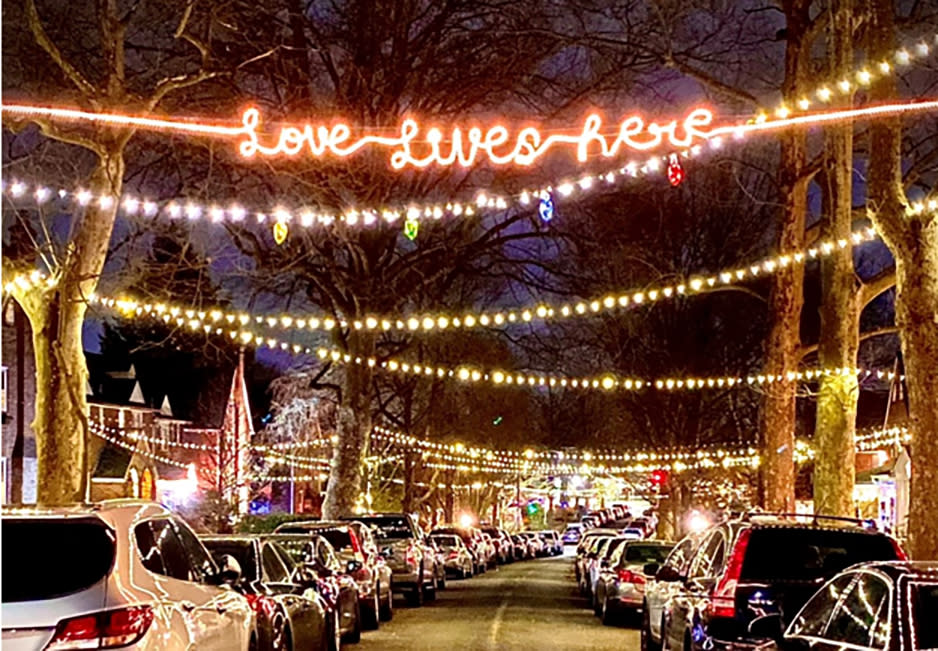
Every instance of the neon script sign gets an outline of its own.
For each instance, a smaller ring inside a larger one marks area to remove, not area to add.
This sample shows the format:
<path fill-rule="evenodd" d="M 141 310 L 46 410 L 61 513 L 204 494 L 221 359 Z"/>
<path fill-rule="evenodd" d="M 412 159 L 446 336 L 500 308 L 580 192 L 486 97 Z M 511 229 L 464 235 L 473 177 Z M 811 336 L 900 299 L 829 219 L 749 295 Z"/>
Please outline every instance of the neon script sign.
<path fill-rule="evenodd" d="M 396 169 L 459 165 L 467 168 L 483 161 L 498 165 L 530 166 L 553 149 L 564 147 L 572 148 L 579 162 L 585 162 L 591 153 L 610 158 L 625 150 L 642 152 L 663 147 L 684 149 L 713 135 L 704 129 L 712 124 L 713 115 L 708 109 L 694 109 L 682 121 L 674 120 L 666 123 L 646 122 L 639 116 L 628 117 L 617 125 L 614 136 L 604 135 L 602 118 L 595 114 L 587 117 L 579 133 L 542 135 L 535 127 L 523 128 L 514 133 L 504 126 L 494 126 L 484 130 L 476 126 L 465 130 L 455 127 L 445 138 L 442 129 L 434 127 L 422 132 L 416 120 L 408 119 L 401 124 L 399 133 L 392 136 L 365 134 L 353 137 L 350 126 L 342 123 L 330 126 L 305 124 L 279 126 L 271 137 L 261 133 L 261 113 L 254 107 L 243 112 L 239 152 L 246 157 L 298 156 L 304 154 L 317 158 L 328 156 L 346 157 L 368 147 L 381 147 L 391 150 L 390 165 Z"/>

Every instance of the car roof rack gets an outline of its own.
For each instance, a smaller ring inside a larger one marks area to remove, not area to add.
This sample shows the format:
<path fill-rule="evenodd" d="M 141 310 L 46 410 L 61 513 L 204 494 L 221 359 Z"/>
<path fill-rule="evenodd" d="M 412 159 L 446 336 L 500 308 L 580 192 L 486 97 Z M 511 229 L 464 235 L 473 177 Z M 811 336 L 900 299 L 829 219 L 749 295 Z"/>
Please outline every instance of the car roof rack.
<path fill-rule="evenodd" d="M 820 524 L 824 522 L 838 522 L 851 524 L 859 526 L 865 529 L 877 530 L 876 520 L 868 519 L 805 513 L 749 511 L 741 515 L 740 519 L 746 522 L 751 522 L 759 518 L 794 519 L 802 519 L 811 521 L 814 524 Z"/>

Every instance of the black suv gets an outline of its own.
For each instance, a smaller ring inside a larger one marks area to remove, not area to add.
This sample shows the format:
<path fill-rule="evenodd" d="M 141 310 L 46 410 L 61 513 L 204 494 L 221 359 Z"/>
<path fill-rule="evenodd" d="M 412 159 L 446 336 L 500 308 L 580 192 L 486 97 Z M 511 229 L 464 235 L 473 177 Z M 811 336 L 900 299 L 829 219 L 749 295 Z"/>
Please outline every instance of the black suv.
<path fill-rule="evenodd" d="M 754 514 L 717 524 L 708 531 L 681 574 L 669 565 L 657 571 L 656 580 L 676 582 L 661 636 L 667 648 L 688 651 L 732 648 L 736 643 L 748 644 L 762 642 L 750 633 L 750 624 L 757 618 L 776 613 L 787 623 L 824 582 L 851 565 L 872 561 L 905 560 L 905 555 L 896 540 L 876 530 L 872 522 L 843 518 L 797 514 Z M 648 565 L 645 573 L 654 574 L 657 566 Z"/>

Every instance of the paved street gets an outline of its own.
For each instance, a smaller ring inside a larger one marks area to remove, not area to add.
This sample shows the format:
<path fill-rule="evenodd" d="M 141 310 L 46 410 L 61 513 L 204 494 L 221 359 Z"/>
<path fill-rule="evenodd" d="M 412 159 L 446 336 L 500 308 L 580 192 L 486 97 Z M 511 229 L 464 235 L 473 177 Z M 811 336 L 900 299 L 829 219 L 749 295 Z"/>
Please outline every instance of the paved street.
<path fill-rule="evenodd" d="M 407 651 L 418 649 L 506 649 L 547 651 L 556 650 L 589 649 L 594 651 L 639 649 L 639 635 L 636 629 L 604 627 L 576 591 L 570 557 L 515 563 L 467 581 L 450 581 L 447 590 L 441 593 L 436 601 L 418 609 L 408 609 L 399 600 L 393 621 L 382 626 L 379 631 L 366 633 L 355 650 Z"/>

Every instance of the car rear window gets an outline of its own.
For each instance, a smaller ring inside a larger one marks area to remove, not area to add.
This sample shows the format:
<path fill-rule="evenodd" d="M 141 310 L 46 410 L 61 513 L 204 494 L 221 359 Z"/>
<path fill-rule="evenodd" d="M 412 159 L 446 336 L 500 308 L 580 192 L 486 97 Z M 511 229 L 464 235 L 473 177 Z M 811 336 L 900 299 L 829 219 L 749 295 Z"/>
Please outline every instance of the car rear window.
<path fill-rule="evenodd" d="M 2 601 L 6 603 L 44 600 L 64 596 L 90 587 L 107 575 L 113 565 L 116 545 L 113 532 L 98 518 L 76 519 L 63 518 L 49 519 L 30 519 L 3 519 L 2 524 Z"/>
<path fill-rule="evenodd" d="M 445 547 L 453 547 L 458 546 L 458 538 L 453 535 L 435 535 L 431 538 L 439 545 Z"/>
<path fill-rule="evenodd" d="M 938 615 L 938 584 L 913 584 L 911 591 L 911 598 L 915 637 L 918 649 L 938 649 L 938 627 L 933 625 Z"/>
<path fill-rule="evenodd" d="M 414 537 L 414 533 L 408 520 L 403 517 L 356 517 L 355 519 L 369 526 L 374 530 L 376 538 L 384 540 L 391 539 L 408 539 Z"/>
<path fill-rule="evenodd" d="M 203 543 L 208 550 L 216 559 L 223 555 L 230 555 L 237 561 L 241 568 L 242 572 L 242 579 L 245 581 L 253 581 L 257 579 L 256 566 L 256 557 L 253 544 L 248 541 L 222 540 L 207 540 L 203 539 Z"/>
<path fill-rule="evenodd" d="M 666 559 L 672 548 L 666 545 L 630 544 L 626 549 L 624 555 L 623 562 L 629 564 L 635 564 L 662 563 Z"/>
<path fill-rule="evenodd" d="M 330 542 L 336 551 L 340 552 L 352 547 L 351 537 L 348 530 L 334 529 L 320 529 L 315 532 Z"/>
<path fill-rule="evenodd" d="M 758 580 L 809 581 L 832 576 L 853 564 L 880 560 L 884 561 L 897 560 L 896 552 L 889 538 L 861 531 L 832 530 L 824 529 L 770 527 L 766 528 L 754 528 L 751 533 L 741 574 L 742 580 Z"/>

